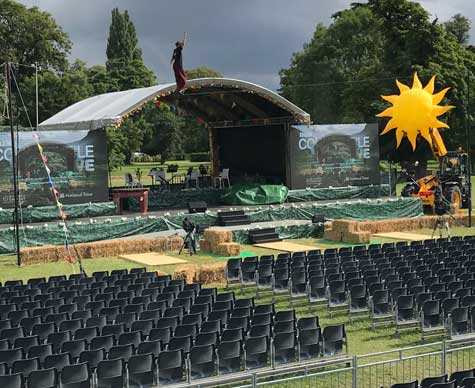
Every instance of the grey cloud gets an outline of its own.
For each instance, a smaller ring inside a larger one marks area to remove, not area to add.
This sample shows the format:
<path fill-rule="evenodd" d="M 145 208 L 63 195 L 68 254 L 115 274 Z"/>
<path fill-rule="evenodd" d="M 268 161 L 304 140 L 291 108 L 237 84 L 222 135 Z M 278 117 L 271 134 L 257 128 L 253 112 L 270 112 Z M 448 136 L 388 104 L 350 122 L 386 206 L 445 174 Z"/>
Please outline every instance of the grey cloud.
<path fill-rule="evenodd" d="M 174 42 L 180 38 L 185 30 L 189 32 L 189 42 L 184 56 L 185 67 L 207 66 L 222 72 L 227 76 L 244 79 L 274 89 L 279 87 L 278 70 L 289 65 L 292 53 L 301 49 L 303 44 L 311 38 L 317 23 L 329 23 L 333 13 L 349 6 L 352 0 L 145 0 L 21 0 L 26 5 L 35 5 L 53 15 L 65 31 L 69 33 L 73 43 L 72 57 L 86 60 L 90 65 L 104 63 L 111 9 L 117 7 L 128 10 L 136 26 L 144 56 L 145 63 L 154 70 L 160 82 L 170 81 L 173 77 L 169 64 Z M 422 0 L 421 3 L 441 20 L 446 20 L 458 11 L 474 20 L 475 10 L 471 5 L 472 0 Z"/>

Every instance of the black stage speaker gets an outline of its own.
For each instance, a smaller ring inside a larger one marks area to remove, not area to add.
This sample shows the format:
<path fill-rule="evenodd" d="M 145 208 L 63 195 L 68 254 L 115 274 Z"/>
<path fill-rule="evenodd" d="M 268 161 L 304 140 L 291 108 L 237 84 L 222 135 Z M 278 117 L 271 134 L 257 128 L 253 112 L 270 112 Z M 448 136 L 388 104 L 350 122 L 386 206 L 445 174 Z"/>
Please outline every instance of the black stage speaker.
<path fill-rule="evenodd" d="M 324 223 L 325 221 L 325 217 L 323 215 L 319 214 L 314 214 L 312 218 L 312 223 Z"/>
<path fill-rule="evenodd" d="M 193 202 L 189 202 L 188 205 L 188 210 L 190 214 L 193 213 L 202 213 L 206 212 L 207 208 L 207 205 L 205 201 L 195 201 Z"/>

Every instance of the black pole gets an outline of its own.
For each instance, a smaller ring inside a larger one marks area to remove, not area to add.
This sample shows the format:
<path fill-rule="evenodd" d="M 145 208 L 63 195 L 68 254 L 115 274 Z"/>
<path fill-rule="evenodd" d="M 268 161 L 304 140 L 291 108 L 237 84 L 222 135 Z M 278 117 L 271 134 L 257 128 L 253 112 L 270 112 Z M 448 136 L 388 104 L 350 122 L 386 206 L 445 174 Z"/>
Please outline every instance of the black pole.
<path fill-rule="evenodd" d="M 471 176 L 471 159 L 470 152 L 471 150 L 470 131 L 470 80 L 471 72 L 467 70 L 467 91 L 466 114 L 466 141 L 467 163 L 468 185 L 468 226 L 472 228 L 472 199 Z"/>
<path fill-rule="evenodd" d="M 8 96 L 9 109 L 11 142 L 12 156 L 13 185 L 14 193 L 14 200 L 15 204 L 14 213 L 14 220 L 16 243 L 17 262 L 18 266 L 21 266 L 20 247 L 18 214 L 19 202 L 18 192 L 17 177 L 17 169 L 16 156 L 15 141 L 13 119 L 12 95 L 11 74 L 12 68 L 10 63 L 7 63 L 7 74 Z"/>

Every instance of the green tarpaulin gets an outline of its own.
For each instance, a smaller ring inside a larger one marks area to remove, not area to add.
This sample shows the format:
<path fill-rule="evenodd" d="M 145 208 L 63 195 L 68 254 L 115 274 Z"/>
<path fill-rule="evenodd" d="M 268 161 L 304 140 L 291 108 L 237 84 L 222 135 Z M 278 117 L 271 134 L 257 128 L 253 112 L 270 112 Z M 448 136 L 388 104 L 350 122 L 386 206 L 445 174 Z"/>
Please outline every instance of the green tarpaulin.
<path fill-rule="evenodd" d="M 310 201 L 337 200 L 345 199 L 368 198 L 377 198 L 389 195 L 389 185 L 372 185 L 368 186 L 353 186 L 343 187 L 310 189 L 296 190 L 290 190 L 287 198 L 287 202 L 306 202 Z"/>
<path fill-rule="evenodd" d="M 312 238 L 323 238 L 324 228 L 323 224 L 307 224 L 305 225 L 298 225 L 280 226 L 275 228 L 276 231 L 282 239 Z M 233 241 L 237 242 L 241 244 L 249 244 L 248 230 L 238 230 L 233 232 Z"/>
<path fill-rule="evenodd" d="M 344 218 L 365 220 L 370 219 L 381 219 L 422 216 L 422 202 L 417 198 L 395 198 L 393 199 L 363 200 L 348 202 L 343 201 L 334 203 L 321 205 L 304 203 L 287 206 L 280 205 L 261 208 L 246 212 L 250 217 L 252 222 L 257 222 L 283 220 L 310 220 L 314 214 L 318 213 L 332 219 Z M 188 215 L 183 213 L 175 215 L 156 217 L 151 216 L 147 217 L 125 218 L 110 221 L 84 222 L 70 222 L 69 227 L 73 241 L 77 243 L 84 242 L 96 241 L 175 229 L 180 228 L 184 217 L 189 217 L 196 225 L 215 225 L 217 218 L 217 212 L 208 212 Z M 21 229 L 20 234 L 21 246 L 61 245 L 65 242 L 62 227 L 59 223 L 45 226 L 27 226 Z M 0 254 L 13 253 L 15 248 L 13 227 L 0 230 Z"/>
<path fill-rule="evenodd" d="M 288 193 L 288 187 L 281 185 L 235 185 L 223 194 L 221 198 L 222 203 L 226 205 L 255 205 L 278 204 L 284 203 L 286 201 Z"/>
<path fill-rule="evenodd" d="M 116 209 L 114 202 L 105 202 L 103 203 L 92 203 L 69 205 L 63 205 L 63 209 L 69 219 L 96 217 L 102 216 L 115 215 Z M 58 208 L 54 206 L 46 206 L 44 207 L 31 207 L 23 208 L 19 211 L 24 223 L 44 222 L 58 220 L 59 218 Z M 13 209 L 0 209 L 0 224 L 9 224 L 13 223 Z"/>

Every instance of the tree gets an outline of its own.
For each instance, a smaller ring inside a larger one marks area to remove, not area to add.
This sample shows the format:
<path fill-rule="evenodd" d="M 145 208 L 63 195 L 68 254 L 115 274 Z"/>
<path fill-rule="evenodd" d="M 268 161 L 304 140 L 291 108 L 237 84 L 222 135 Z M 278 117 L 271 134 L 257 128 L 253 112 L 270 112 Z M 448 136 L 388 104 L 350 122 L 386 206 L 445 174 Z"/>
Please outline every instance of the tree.
<path fill-rule="evenodd" d="M 85 63 L 77 59 L 73 64 L 69 66 L 64 72 L 59 73 L 47 70 L 40 71 L 38 75 L 39 97 L 39 120 L 40 122 L 52 116 L 61 110 L 91 95 L 92 89 L 88 80 L 88 70 Z M 20 89 L 32 123 L 34 125 L 36 95 L 35 94 L 35 74 L 28 76 L 24 76 L 20 81 Z M 23 126 L 30 126 L 25 113 L 20 114 L 20 121 Z M 17 99 L 18 104 L 20 99 Z"/>
<path fill-rule="evenodd" d="M 194 68 L 192 69 L 186 70 L 187 79 L 192 80 L 192 79 L 205 78 L 221 78 L 223 77 L 222 73 L 221 73 L 210 68 L 205 66 L 201 66 L 201 67 Z"/>
<path fill-rule="evenodd" d="M 27 65 L 31 65 L 37 62 L 44 68 L 52 68 L 59 71 L 67 70 L 68 62 L 67 57 L 71 49 L 71 42 L 67 34 L 58 26 L 53 18 L 49 13 L 40 11 L 37 7 L 29 8 L 12 0 L 0 0 L 0 63 L 7 62 L 12 62 Z"/>
<path fill-rule="evenodd" d="M 128 12 L 121 13 L 118 8 L 112 9 L 112 18 L 106 52 L 107 56 L 106 68 L 110 78 L 116 82 L 117 90 L 125 90 L 135 88 L 151 86 L 156 83 L 156 78 L 152 71 L 143 64 L 142 51 L 139 46 L 135 27 L 129 16 Z"/>
<path fill-rule="evenodd" d="M 459 13 L 452 17 L 449 21 L 445 22 L 443 25 L 446 31 L 454 36 L 459 44 L 465 45 L 468 43 L 471 24 L 469 19 Z"/>
<path fill-rule="evenodd" d="M 474 69 L 475 57 L 474 53 L 460 44 L 460 40 L 444 26 L 437 24 L 437 20 L 431 21 L 429 13 L 419 4 L 408 0 L 368 0 L 368 3 L 355 3 L 350 9 L 336 13 L 330 26 L 318 25 L 311 41 L 305 45 L 303 51 L 294 54 L 289 68 L 281 71 L 281 93 L 310 113 L 316 123 L 377 122 L 375 114 L 382 111 L 386 104 L 379 95 L 397 94 L 398 90 L 394 82 L 396 78 L 403 82 L 411 82 L 413 72 L 417 70 L 422 81 L 427 82 L 435 73 L 438 88 L 450 86 L 451 90 L 443 103 L 460 107 L 446 116 L 450 127 L 450 136 L 445 136 L 448 148 L 463 144 L 465 107 L 467 103 L 467 88 L 466 79 L 467 69 Z M 395 150 L 394 134 L 380 137 L 381 154 L 394 160 L 404 154 L 403 149 Z"/>

